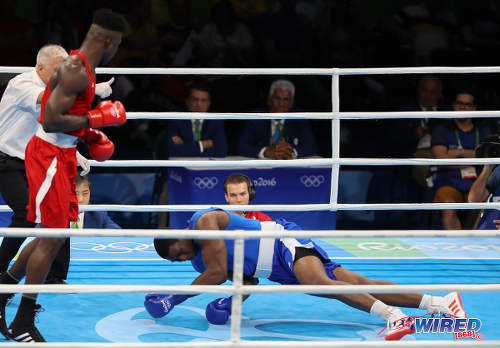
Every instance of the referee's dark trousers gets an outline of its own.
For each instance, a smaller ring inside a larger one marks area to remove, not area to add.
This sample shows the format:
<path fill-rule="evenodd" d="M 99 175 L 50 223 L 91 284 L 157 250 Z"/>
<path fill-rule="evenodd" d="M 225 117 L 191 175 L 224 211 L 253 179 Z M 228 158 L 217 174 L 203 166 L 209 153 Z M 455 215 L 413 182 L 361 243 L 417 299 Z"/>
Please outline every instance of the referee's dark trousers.
<path fill-rule="evenodd" d="M 12 157 L 0 151 L 0 193 L 7 204 L 13 211 L 12 221 L 9 227 L 26 227 L 31 228 L 35 226 L 35 223 L 26 220 L 27 212 L 27 206 L 29 198 L 29 190 L 25 170 L 24 161 L 16 157 Z M 0 272 L 5 272 L 26 238 L 24 237 L 4 237 L 0 246 Z M 54 261 L 46 279 L 66 279 L 69 266 L 70 252 L 69 238 L 61 248 Z"/>

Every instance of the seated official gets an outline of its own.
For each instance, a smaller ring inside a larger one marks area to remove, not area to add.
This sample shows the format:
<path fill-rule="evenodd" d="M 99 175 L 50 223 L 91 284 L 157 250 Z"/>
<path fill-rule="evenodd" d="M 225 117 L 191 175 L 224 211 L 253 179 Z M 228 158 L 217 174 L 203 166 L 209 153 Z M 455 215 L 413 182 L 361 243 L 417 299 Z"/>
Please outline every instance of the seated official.
<path fill-rule="evenodd" d="M 88 211 L 86 212 L 79 212 L 78 221 L 71 223 L 71 228 L 93 228 L 116 229 L 122 228 L 114 222 L 108 215 L 106 211 Z M 76 180 L 76 192 L 79 204 L 80 205 L 89 205 L 91 194 L 91 181 L 88 175 L 80 176 L 82 175 L 77 175 Z"/>
<path fill-rule="evenodd" d="M 304 119 L 298 120 L 289 120 L 280 119 L 276 120 L 250 120 L 246 121 L 238 143 L 239 155 L 264 159 L 292 159 L 314 155 L 316 154 L 316 144 L 308 120 Z M 291 111 L 294 103 L 295 87 L 289 80 L 276 80 L 271 85 L 267 102 L 269 108 L 268 112 L 273 113 L 287 113 Z"/>
<path fill-rule="evenodd" d="M 326 285 L 345 285 L 350 284 L 383 285 L 394 284 L 386 281 L 374 281 L 348 270 L 331 260 L 324 250 L 310 239 L 280 238 L 282 239 L 262 238 L 245 240 L 243 266 L 244 284 L 249 285 L 258 283 L 254 278 L 265 278 L 281 284 Z M 417 294 L 353 294 L 319 295 L 318 296 L 337 299 L 352 307 L 363 310 L 388 322 L 389 330 L 385 336 L 385 340 L 397 340 L 415 331 L 408 318 L 397 306 L 426 309 L 428 313 L 443 313 L 462 318 L 467 318 L 458 292 L 453 292 L 443 297 Z M 232 278 L 234 251 L 234 240 L 212 239 L 154 239 L 154 246 L 160 256 L 171 261 L 185 261 L 190 260 L 195 270 L 201 273 L 191 285 L 219 285 Z M 223 209 L 211 208 L 196 212 L 187 223 L 190 230 L 300 230 L 299 226 L 283 219 L 262 222 L 246 218 Z M 173 308 L 193 295 L 148 294 L 143 305 L 153 318 L 160 318 L 169 313 Z M 231 298 L 220 298 L 208 304 L 206 311 L 206 318 L 211 324 L 223 325 L 228 321 L 231 311 Z"/>
<path fill-rule="evenodd" d="M 223 120 L 205 120 L 199 119 L 197 120 L 170 120 L 163 143 L 164 152 L 167 157 L 226 157 L 228 152 L 227 147 L 227 142 Z M 188 98 L 184 101 L 189 112 L 206 112 L 210 109 L 211 103 L 211 91 L 207 85 L 198 84 L 190 86 Z M 161 175 L 162 181 L 158 182 L 161 187 L 158 200 L 158 204 L 164 205 L 168 203 L 168 176 L 166 168 Z M 158 227 L 161 228 L 168 226 L 169 216 L 169 212 L 160 212 L 158 215 Z"/>
<path fill-rule="evenodd" d="M 164 150 L 168 157 L 227 157 L 227 143 L 224 125 L 224 121 L 220 120 L 199 120 L 173 120 L 169 121 L 166 137 L 164 143 Z M 194 85 L 190 88 L 186 103 L 187 109 L 191 112 L 208 112 L 211 104 L 210 89 L 205 85 Z"/>

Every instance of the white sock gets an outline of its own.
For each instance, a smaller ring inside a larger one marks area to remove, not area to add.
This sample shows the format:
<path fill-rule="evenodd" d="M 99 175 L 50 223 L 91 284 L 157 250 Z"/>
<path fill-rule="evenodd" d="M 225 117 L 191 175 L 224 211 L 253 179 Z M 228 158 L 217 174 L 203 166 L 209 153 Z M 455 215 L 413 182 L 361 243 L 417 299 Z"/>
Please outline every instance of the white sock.
<path fill-rule="evenodd" d="M 443 297 L 438 296 L 424 295 L 419 305 L 419 308 L 428 310 L 435 307 L 440 306 L 443 304 Z"/>
<path fill-rule="evenodd" d="M 427 309 L 431 301 L 432 296 L 430 295 L 424 294 L 426 295 L 423 295 L 422 299 L 419 305 L 419 308 L 422 309 Z"/>
<path fill-rule="evenodd" d="M 376 316 L 380 317 L 385 318 L 385 316 L 386 310 L 388 306 L 379 300 L 376 300 L 373 304 L 370 310 L 370 314 Z"/>
<path fill-rule="evenodd" d="M 377 316 L 385 320 L 389 320 L 391 322 L 395 321 L 404 317 L 405 317 L 405 315 L 400 309 L 396 307 L 392 307 L 387 305 L 381 301 L 380 300 L 376 300 L 373 304 L 370 310 L 370 314 Z"/>

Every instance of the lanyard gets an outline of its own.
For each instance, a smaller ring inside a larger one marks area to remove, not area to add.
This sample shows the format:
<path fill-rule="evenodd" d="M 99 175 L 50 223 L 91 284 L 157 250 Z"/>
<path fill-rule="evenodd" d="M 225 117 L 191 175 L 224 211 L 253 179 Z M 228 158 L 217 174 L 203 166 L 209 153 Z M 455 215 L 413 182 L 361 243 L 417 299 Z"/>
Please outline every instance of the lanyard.
<path fill-rule="evenodd" d="M 459 135 L 458 130 L 455 128 L 454 132 L 457 140 L 458 146 L 459 148 L 463 148 L 461 142 Z M 476 140 L 475 145 L 478 145 L 479 143 L 479 132 L 477 127 L 475 127 L 475 132 Z"/>

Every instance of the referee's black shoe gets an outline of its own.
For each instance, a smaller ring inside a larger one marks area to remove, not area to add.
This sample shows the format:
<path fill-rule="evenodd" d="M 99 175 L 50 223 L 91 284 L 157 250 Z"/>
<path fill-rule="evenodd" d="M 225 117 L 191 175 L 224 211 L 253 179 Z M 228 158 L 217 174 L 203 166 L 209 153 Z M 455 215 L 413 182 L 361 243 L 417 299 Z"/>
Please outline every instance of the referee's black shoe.
<path fill-rule="evenodd" d="M 15 320 L 8 329 L 8 334 L 9 338 L 15 341 L 20 342 L 46 342 L 46 341 L 38 330 L 34 324 L 34 316 L 32 321 L 28 323 L 24 323 L 24 325 L 16 325 Z M 35 307 L 35 314 L 43 310 L 41 306 L 37 304 Z"/>
<path fill-rule="evenodd" d="M 5 308 L 10 301 L 10 299 L 15 295 L 13 294 L 0 294 L 0 332 L 6 339 L 10 339 L 7 329 L 7 327 L 5 315 Z"/>

